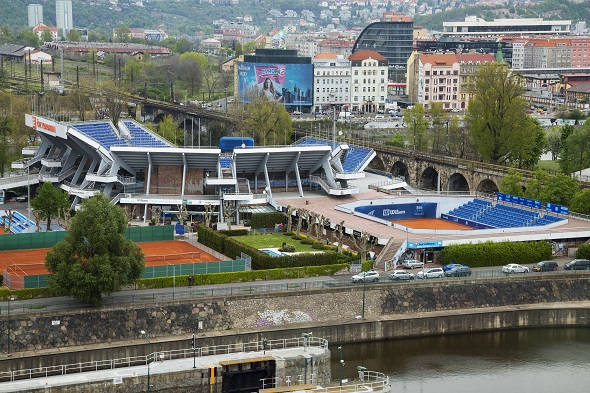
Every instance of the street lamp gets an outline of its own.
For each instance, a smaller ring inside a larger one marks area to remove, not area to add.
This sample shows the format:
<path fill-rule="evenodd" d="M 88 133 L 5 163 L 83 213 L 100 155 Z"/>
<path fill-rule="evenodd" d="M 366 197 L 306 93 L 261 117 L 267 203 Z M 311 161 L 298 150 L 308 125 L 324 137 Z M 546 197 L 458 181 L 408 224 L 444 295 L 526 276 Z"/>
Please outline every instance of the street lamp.
<path fill-rule="evenodd" d="M 342 387 L 343 375 L 343 368 L 345 364 L 344 360 L 343 359 L 343 355 L 342 346 L 339 346 L 338 349 L 340 357 L 340 362 L 339 360 L 340 368 L 340 375 L 339 377 L 340 387 Z"/>
<path fill-rule="evenodd" d="M 309 337 L 313 334 L 310 332 L 308 333 L 301 333 L 301 335 L 304 339 L 304 343 L 303 344 L 304 348 L 304 352 L 308 351 L 307 350 Z"/>
<path fill-rule="evenodd" d="M 364 320 L 365 320 L 365 305 L 366 287 L 366 281 L 367 281 L 366 277 L 366 273 L 365 272 L 365 276 L 363 279 L 363 285 L 362 304 L 362 310 L 361 319 Z"/>
<path fill-rule="evenodd" d="M 10 354 L 10 345 L 11 341 L 10 337 L 11 331 L 10 310 L 10 301 L 14 300 L 14 298 L 10 297 L 8 298 L 7 313 L 8 317 L 7 318 L 7 353 Z"/>
<path fill-rule="evenodd" d="M 145 337 L 148 342 L 148 355 L 146 356 L 147 372 L 147 392 L 149 393 L 150 391 L 150 368 L 149 357 L 151 354 L 151 343 L 149 338 L 149 334 L 146 331 L 142 330 L 139 332 Z"/>

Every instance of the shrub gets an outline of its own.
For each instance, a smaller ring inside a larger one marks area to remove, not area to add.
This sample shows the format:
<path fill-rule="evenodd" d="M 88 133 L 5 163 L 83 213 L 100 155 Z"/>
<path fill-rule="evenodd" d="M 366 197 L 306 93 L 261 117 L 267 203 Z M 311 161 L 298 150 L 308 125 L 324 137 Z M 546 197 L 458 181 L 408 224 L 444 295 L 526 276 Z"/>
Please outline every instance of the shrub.
<path fill-rule="evenodd" d="M 575 256 L 575 258 L 582 259 L 589 259 L 590 261 L 590 244 L 581 244 L 576 251 Z"/>
<path fill-rule="evenodd" d="M 261 213 L 253 214 L 251 220 L 251 226 L 253 229 L 266 228 L 274 228 L 276 224 L 284 224 L 285 217 L 284 217 L 283 213 L 279 212 L 272 212 L 268 213 Z"/>
<path fill-rule="evenodd" d="M 279 248 L 279 251 L 284 252 L 295 252 L 295 246 L 291 244 L 284 244 L 283 247 Z"/>
<path fill-rule="evenodd" d="M 544 260 L 550 260 L 552 257 L 552 249 L 550 244 L 545 241 L 537 241 L 535 242 L 503 242 L 497 243 L 489 242 L 473 244 L 466 244 L 446 246 L 441 253 L 441 259 L 443 264 L 454 262 L 468 265 L 474 267 L 499 266 L 511 263 L 525 264 L 538 262 Z"/>
<path fill-rule="evenodd" d="M 314 240 L 307 238 L 303 238 L 300 240 L 301 244 L 312 245 L 317 242 L 314 241 Z"/>
<path fill-rule="evenodd" d="M 231 230 L 222 230 L 218 232 L 221 233 L 227 236 L 243 236 L 248 235 L 249 232 L 248 229 L 235 229 Z"/>

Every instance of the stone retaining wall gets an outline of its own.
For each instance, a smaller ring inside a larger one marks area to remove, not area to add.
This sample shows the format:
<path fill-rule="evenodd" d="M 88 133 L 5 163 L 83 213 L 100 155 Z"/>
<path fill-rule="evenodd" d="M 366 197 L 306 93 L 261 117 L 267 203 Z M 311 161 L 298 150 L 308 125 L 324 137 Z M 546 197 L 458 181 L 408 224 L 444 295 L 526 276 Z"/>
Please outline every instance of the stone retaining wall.
<path fill-rule="evenodd" d="M 78 310 L 48 311 L 35 314 L 19 314 L 10 316 L 10 348 L 12 352 L 52 349 L 141 339 L 140 330 L 146 330 L 152 338 L 219 332 L 231 330 L 257 329 L 262 332 L 272 326 L 281 327 L 304 323 L 308 325 L 335 324 L 353 321 L 363 315 L 368 319 L 407 314 L 448 310 L 475 309 L 498 306 L 560 302 L 586 301 L 590 299 L 590 274 L 541 276 L 535 279 L 521 277 L 495 281 L 489 280 L 469 280 L 372 284 L 296 292 L 234 296 L 218 299 L 192 301 L 188 300 L 131 306 L 127 308 L 113 308 Z M 4 329 L 4 339 L 0 339 L 0 352 L 6 352 L 8 340 Z M 0 326 L 6 326 L 9 318 L 4 314 L 0 319 Z"/>

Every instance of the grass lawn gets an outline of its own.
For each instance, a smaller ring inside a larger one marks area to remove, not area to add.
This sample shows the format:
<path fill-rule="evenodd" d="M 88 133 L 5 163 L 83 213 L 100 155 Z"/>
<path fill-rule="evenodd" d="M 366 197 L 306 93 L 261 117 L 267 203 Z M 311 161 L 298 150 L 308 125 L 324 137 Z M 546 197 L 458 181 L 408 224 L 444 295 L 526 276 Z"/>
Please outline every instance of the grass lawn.
<path fill-rule="evenodd" d="M 301 244 L 300 240 L 295 240 L 280 233 L 278 234 L 251 235 L 241 236 L 233 236 L 232 238 L 238 241 L 258 249 L 265 248 L 281 248 L 283 243 L 294 245 L 296 252 L 317 252 L 321 250 L 313 249 L 311 245 L 305 244 Z"/>
<path fill-rule="evenodd" d="M 544 161 L 539 161 L 537 165 L 537 168 L 542 169 L 546 171 L 551 171 L 560 172 L 560 169 L 558 161 L 542 160 Z"/>

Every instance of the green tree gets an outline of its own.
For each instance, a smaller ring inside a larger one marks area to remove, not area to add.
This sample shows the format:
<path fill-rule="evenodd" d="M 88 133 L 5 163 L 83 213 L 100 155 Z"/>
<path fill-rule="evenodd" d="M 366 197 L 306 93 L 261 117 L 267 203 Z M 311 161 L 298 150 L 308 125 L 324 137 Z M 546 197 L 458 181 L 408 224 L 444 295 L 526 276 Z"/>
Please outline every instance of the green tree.
<path fill-rule="evenodd" d="M 534 168 L 540 159 L 540 157 L 546 145 L 546 141 L 545 134 L 538 120 L 531 117 L 527 117 L 524 122 L 525 128 L 519 145 L 512 148 L 509 157 L 510 162 L 516 163 L 519 167 L 523 167 L 529 169 Z"/>
<path fill-rule="evenodd" d="M 95 306 L 101 306 L 103 293 L 109 295 L 139 278 L 145 265 L 144 256 L 139 246 L 125 238 L 127 219 L 122 208 L 112 204 L 104 194 L 100 193 L 82 203 L 81 210 L 77 212 L 63 241 L 59 242 L 47 253 L 45 266 L 53 274 L 47 279 L 51 288 L 57 294 L 74 297 L 76 299 Z"/>
<path fill-rule="evenodd" d="M 46 29 L 42 32 L 41 37 L 41 41 L 44 42 L 52 42 L 53 40 L 53 36 L 50 30 Z"/>
<path fill-rule="evenodd" d="M 511 72 L 502 64 L 495 63 L 483 65 L 474 78 L 473 88 L 473 97 L 470 101 L 465 119 L 472 138 L 482 159 L 495 163 L 502 163 L 508 161 L 511 155 L 517 157 L 523 157 L 522 153 L 514 154 L 524 147 L 522 141 L 530 129 L 530 125 L 527 120 L 527 103 L 522 97 L 524 90 L 520 77 L 516 74 Z"/>
<path fill-rule="evenodd" d="M 590 144 L 590 122 L 587 122 L 580 127 L 574 129 L 572 133 L 566 138 L 562 151 L 559 162 L 560 167 L 564 173 L 571 174 L 577 171 L 581 171 L 589 166 L 590 166 L 590 156 L 589 152 Z"/>
<path fill-rule="evenodd" d="M 429 126 L 427 121 L 424 116 L 425 112 L 423 105 L 418 103 L 412 108 L 404 110 L 404 122 L 408 130 L 409 144 L 413 150 L 425 150 L 427 147 L 427 142 L 425 133 Z"/>
<path fill-rule="evenodd" d="M 527 180 L 526 185 L 526 189 L 524 192 L 524 197 L 531 199 L 538 199 L 545 185 L 549 180 L 549 176 L 543 169 L 538 169 L 533 172 L 533 177 Z"/>
<path fill-rule="evenodd" d="M 572 199 L 569 207 L 571 212 L 572 211 L 586 215 L 590 215 L 590 188 L 587 188 L 575 194 Z"/>
<path fill-rule="evenodd" d="M 21 44 L 32 47 L 38 47 L 41 43 L 39 37 L 36 33 L 29 29 L 25 29 L 18 33 L 16 41 Z"/>
<path fill-rule="evenodd" d="M 548 202 L 558 204 L 564 206 L 569 206 L 574 196 L 579 190 L 579 185 L 578 180 L 567 175 L 563 174 L 558 174 L 549 178 L 549 180 L 545 185 L 541 191 L 538 199 L 544 203 Z"/>
<path fill-rule="evenodd" d="M 499 190 L 504 193 L 517 196 L 523 196 L 523 189 L 522 185 L 523 183 L 522 174 L 511 167 L 508 171 L 508 175 L 502 178 L 499 186 Z"/>
<path fill-rule="evenodd" d="M 51 182 L 46 182 L 41 186 L 38 194 L 31 202 L 32 208 L 40 212 L 39 216 L 43 220 L 47 219 L 47 231 L 51 231 L 51 222 L 52 218 L 63 217 L 65 213 L 70 206 L 71 202 L 70 202 L 68 194 L 62 190 L 54 187 Z"/>
<path fill-rule="evenodd" d="M 80 42 L 82 37 L 81 31 L 77 29 L 72 29 L 67 32 L 67 36 L 66 39 L 71 42 Z"/>
<path fill-rule="evenodd" d="M 446 113 L 444 112 L 442 103 L 438 102 L 432 103 L 429 113 L 432 125 L 430 142 L 432 147 L 432 152 L 437 154 L 446 153 L 447 149 L 446 147 L 450 136 L 447 133 L 447 127 L 448 117 Z"/>
<path fill-rule="evenodd" d="M 202 54 L 194 52 L 185 52 L 180 57 L 180 79 L 189 84 L 190 88 L 190 95 L 194 96 L 195 89 L 200 89 L 203 79 L 203 73 L 208 65 L 207 58 Z"/>
<path fill-rule="evenodd" d="M 551 152 L 552 160 L 556 160 L 559 156 L 562 148 L 561 127 L 552 127 L 545 132 L 546 144 L 544 149 L 544 153 Z"/>
<path fill-rule="evenodd" d="M 123 43 L 127 43 L 131 41 L 131 32 L 129 28 L 124 26 L 114 29 L 114 38 L 115 42 Z"/>
<path fill-rule="evenodd" d="M 243 127 L 242 127 L 244 135 L 253 137 L 256 145 L 268 145 L 285 144 L 285 141 L 289 141 L 292 133 L 292 121 L 290 116 L 283 105 L 276 101 L 271 101 L 265 96 L 261 96 L 253 99 L 247 104 L 244 116 Z"/>
<path fill-rule="evenodd" d="M 174 121 L 172 116 L 166 115 L 158 125 L 157 132 L 160 136 L 177 145 L 183 145 L 183 138 L 184 138 L 182 130 L 180 130 Z"/>

